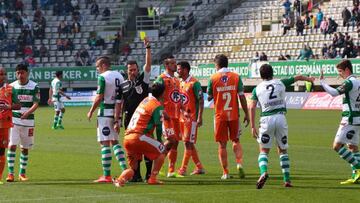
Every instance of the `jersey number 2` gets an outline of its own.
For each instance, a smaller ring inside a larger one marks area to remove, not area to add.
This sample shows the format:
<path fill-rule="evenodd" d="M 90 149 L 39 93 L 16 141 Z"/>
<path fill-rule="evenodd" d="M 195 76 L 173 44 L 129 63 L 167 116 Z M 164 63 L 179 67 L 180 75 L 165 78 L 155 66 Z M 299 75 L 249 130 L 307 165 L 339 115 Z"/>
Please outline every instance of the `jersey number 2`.
<path fill-rule="evenodd" d="M 274 89 L 276 88 L 272 85 L 269 85 L 265 88 L 268 89 L 266 90 L 271 89 L 270 96 L 269 94 L 269 99 L 274 99 L 278 97 L 273 95 L 274 93 Z"/>
<path fill-rule="evenodd" d="M 224 110 L 229 111 L 227 110 L 232 110 L 232 107 L 228 106 L 230 105 L 231 98 L 231 94 L 228 92 L 226 92 L 222 94 L 222 99 L 225 100 Z"/>

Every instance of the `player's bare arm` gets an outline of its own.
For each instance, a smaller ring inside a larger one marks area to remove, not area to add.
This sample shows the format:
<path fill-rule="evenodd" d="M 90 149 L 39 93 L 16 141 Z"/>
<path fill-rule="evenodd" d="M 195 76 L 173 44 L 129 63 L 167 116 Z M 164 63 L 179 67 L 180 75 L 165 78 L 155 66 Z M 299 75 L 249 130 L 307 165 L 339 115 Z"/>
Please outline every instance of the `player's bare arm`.
<path fill-rule="evenodd" d="M 123 100 L 119 100 L 121 101 L 117 101 L 115 105 L 114 118 L 114 129 L 118 134 L 120 131 L 121 119 L 120 119 L 122 112 L 122 106 Z"/>
<path fill-rule="evenodd" d="M 314 82 L 315 80 L 315 78 L 313 77 L 307 77 L 302 75 L 298 75 L 294 77 L 296 83 L 296 81 L 301 81 Z"/>
<path fill-rule="evenodd" d="M 250 123 L 252 136 L 257 139 L 258 138 L 258 134 L 257 129 L 255 122 L 255 117 L 257 101 L 256 100 L 252 100 L 251 104 L 250 105 L 249 112 L 250 110 Z"/>
<path fill-rule="evenodd" d="M 103 99 L 104 98 L 104 94 L 97 94 L 95 98 L 94 102 L 89 111 L 87 114 L 87 117 L 89 121 L 91 120 L 93 113 L 97 108 Z"/>
<path fill-rule="evenodd" d="M 198 114 L 197 123 L 198 127 L 202 126 L 202 121 L 204 106 L 204 100 L 202 96 L 199 100 L 199 108 L 200 106 Z"/>
<path fill-rule="evenodd" d="M 49 89 L 49 94 L 48 105 L 50 105 L 54 102 L 52 102 L 52 98 L 53 92 L 51 86 Z"/>
<path fill-rule="evenodd" d="M 247 127 L 249 124 L 249 115 L 248 111 L 247 102 L 246 98 L 244 94 L 239 94 L 239 97 L 242 108 L 244 112 L 244 118 L 243 123 L 245 123 L 245 127 Z"/>
<path fill-rule="evenodd" d="M 30 115 L 39 107 L 39 103 L 38 102 L 34 102 L 30 109 L 29 109 L 25 112 L 22 114 L 20 118 L 23 119 L 27 119 L 29 115 Z"/>

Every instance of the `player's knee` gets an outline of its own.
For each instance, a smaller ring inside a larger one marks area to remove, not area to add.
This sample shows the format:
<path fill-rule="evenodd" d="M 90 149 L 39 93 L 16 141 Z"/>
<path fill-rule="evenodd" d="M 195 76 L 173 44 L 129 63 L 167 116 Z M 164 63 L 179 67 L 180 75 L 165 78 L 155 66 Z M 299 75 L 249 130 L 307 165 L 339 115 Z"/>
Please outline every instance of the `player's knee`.
<path fill-rule="evenodd" d="M 335 143 L 334 143 L 332 147 L 334 151 L 335 150 L 337 153 L 343 146 L 343 144 Z"/>
<path fill-rule="evenodd" d="M 354 145 L 348 145 L 349 150 L 354 153 L 358 152 L 359 150 L 358 151 L 358 146 Z"/>
<path fill-rule="evenodd" d="M 15 152 L 17 147 L 16 145 L 11 145 L 10 147 L 9 145 L 9 150 Z"/>

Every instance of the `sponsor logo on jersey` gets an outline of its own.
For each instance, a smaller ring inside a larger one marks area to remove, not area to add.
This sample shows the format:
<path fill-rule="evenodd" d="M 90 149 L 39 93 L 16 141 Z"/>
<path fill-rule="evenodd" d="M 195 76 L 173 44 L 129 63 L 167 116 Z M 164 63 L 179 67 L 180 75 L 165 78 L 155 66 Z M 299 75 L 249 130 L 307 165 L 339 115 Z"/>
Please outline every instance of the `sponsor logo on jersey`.
<path fill-rule="evenodd" d="M 223 83 L 227 83 L 229 79 L 228 76 L 225 75 L 220 78 L 220 79 Z"/>
<path fill-rule="evenodd" d="M 189 96 L 185 93 L 186 94 L 181 94 L 181 101 L 183 105 L 186 105 L 189 101 Z"/>
<path fill-rule="evenodd" d="M 173 90 L 170 94 L 170 98 L 172 102 L 177 103 L 179 103 L 181 100 L 181 95 L 179 91 L 177 90 Z"/>
<path fill-rule="evenodd" d="M 104 136 L 108 136 L 110 133 L 110 128 L 109 127 L 105 127 L 102 129 L 102 133 Z"/>

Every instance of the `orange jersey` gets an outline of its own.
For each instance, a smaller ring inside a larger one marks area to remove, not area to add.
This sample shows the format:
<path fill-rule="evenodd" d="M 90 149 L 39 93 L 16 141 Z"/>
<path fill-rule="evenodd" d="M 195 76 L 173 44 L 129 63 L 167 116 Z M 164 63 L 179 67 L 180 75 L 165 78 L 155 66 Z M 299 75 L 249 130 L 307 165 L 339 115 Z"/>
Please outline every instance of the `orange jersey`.
<path fill-rule="evenodd" d="M 238 93 L 243 93 L 243 85 L 240 76 L 236 73 L 232 72 L 226 68 L 222 68 L 216 73 L 212 75 L 209 81 L 208 88 L 208 93 L 210 97 L 213 97 L 214 101 L 215 115 L 215 119 L 225 121 L 230 121 L 239 119 L 239 104 Z"/>
<path fill-rule="evenodd" d="M 189 76 L 186 80 L 182 80 L 180 84 L 180 89 L 182 101 L 181 110 L 181 114 L 180 121 L 185 121 L 189 119 L 192 121 L 196 121 L 198 117 L 199 107 L 199 102 L 203 97 L 202 88 L 201 90 L 201 85 L 198 81 L 198 80 L 191 76 Z"/>
<path fill-rule="evenodd" d="M 157 131 L 161 134 L 162 130 L 161 125 L 161 117 L 163 108 L 161 103 L 155 97 L 151 96 L 149 96 L 144 99 L 139 105 L 136 109 L 131 119 L 127 129 L 125 133 L 125 136 L 133 134 L 142 135 L 152 136 L 155 127 L 157 127 Z"/>
<path fill-rule="evenodd" d="M 155 82 L 163 84 L 165 86 L 164 97 L 164 112 L 171 118 L 179 119 L 180 117 L 180 107 L 181 103 L 180 86 L 180 80 L 175 77 L 173 77 L 166 73 L 164 73 L 159 76 Z"/>
<path fill-rule="evenodd" d="M 7 84 L 4 84 L 4 86 L 0 88 L 0 105 L 3 105 L 12 106 L 14 100 L 14 96 L 13 87 Z M 10 128 L 13 126 L 12 119 L 12 110 L 10 109 L 8 110 L 0 110 L 0 128 Z"/>

